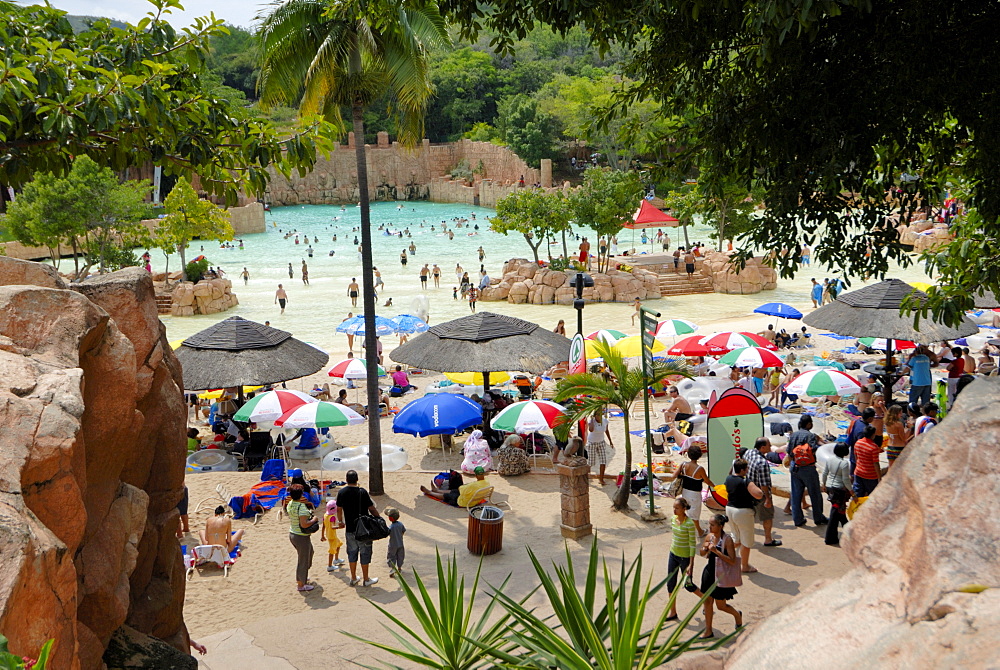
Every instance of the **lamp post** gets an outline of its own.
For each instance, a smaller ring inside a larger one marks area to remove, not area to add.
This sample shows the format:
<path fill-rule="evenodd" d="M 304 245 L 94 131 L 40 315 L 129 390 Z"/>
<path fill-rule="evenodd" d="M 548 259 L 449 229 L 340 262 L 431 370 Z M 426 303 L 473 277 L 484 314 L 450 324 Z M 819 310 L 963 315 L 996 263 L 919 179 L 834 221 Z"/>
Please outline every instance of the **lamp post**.
<path fill-rule="evenodd" d="M 576 298 L 572 306 L 577 310 L 577 333 L 583 335 L 583 311 L 585 304 L 583 297 L 584 288 L 592 288 L 594 285 L 594 279 L 586 272 L 577 272 L 576 275 L 570 278 L 569 285 L 575 289 L 576 293 Z"/>

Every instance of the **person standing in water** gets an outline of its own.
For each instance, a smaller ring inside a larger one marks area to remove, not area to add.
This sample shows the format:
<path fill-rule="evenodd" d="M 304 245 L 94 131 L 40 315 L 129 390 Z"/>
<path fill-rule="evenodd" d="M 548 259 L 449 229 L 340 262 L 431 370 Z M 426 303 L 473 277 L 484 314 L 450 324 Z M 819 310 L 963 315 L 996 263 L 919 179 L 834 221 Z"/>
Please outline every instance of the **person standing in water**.
<path fill-rule="evenodd" d="M 294 274 L 292 264 L 290 261 L 288 264 L 288 269 L 289 279 L 290 279 L 294 278 Z"/>
<path fill-rule="evenodd" d="M 284 315 L 284 313 L 288 298 L 286 293 L 283 287 L 280 283 L 276 292 L 275 299 L 275 304 L 280 304 L 280 313 Z"/>
<path fill-rule="evenodd" d="M 430 270 L 426 262 L 419 272 L 419 274 L 421 289 L 425 291 L 427 288 L 427 284 Z"/>
<path fill-rule="evenodd" d="M 432 274 L 434 281 L 435 288 L 440 288 L 440 283 L 441 271 L 437 264 L 433 264 Z"/>
<path fill-rule="evenodd" d="M 359 286 L 357 283 L 356 278 L 352 278 L 351 283 L 349 284 L 347 292 L 352 302 L 352 306 L 355 307 L 357 306 L 357 301 L 359 294 Z"/>
<path fill-rule="evenodd" d="M 301 269 L 302 281 L 304 285 L 309 285 L 309 276 L 307 264 L 303 258 Z"/>
<path fill-rule="evenodd" d="M 400 262 L 403 267 L 407 266 L 408 258 L 406 249 L 403 249 L 400 255 Z"/>
<path fill-rule="evenodd" d="M 376 292 L 380 286 L 384 286 L 384 282 L 382 278 L 381 272 L 379 271 L 377 267 L 373 267 L 374 285 Z"/>
<path fill-rule="evenodd" d="M 244 267 L 242 272 L 240 275 L 244 282 L 245 286 L 248 284 L 248 279 L 249 281 L 250 275 L 248 269 Z"/>

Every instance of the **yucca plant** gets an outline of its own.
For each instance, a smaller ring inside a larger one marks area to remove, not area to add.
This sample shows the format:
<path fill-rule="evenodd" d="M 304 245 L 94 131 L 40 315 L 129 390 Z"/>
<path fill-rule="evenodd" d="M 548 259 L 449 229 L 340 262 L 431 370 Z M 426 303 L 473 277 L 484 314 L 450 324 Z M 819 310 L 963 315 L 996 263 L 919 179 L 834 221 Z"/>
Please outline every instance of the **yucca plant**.
<path fill-rule="evenodd" d="M 678 592 L 670 594 L 653 626 L 643 631 L 643 621 L 649 599 L 664 588 L 666 579 L 654 584 L 651 578 L 642 578 L 642 552 L 627 566 L 623 559 L 616 585 L 612 580 L 607 564 L 602 559 L 604 601 L 598 610 L 598 554 L 596 537 L 591 548 L 587 572 L 581 589 L 577 582 L 573 561 L 568 548 L 566 567 L 555 566 L 555 579 L 546 570 L 529 547 L 528 553 L 554 614 L 543 618 L 518 601 L 504 594 L 502 586 L 495 590 L 495 597 L 517 624 L 509 631 L 503 646 L 482 640 L 469 640 L 489 653 L 500 667 L 530 670 L 594 670 L 652 670 L 690 650 L 718 648 L 733 636 L 705 642 L 699 641 L 697 632 L 684 639 L 685 628 L 709 596 L 705 595 L 669 633 L 667 617 Z"/>
<path fill-rule="evenodd" d="M 491 651 L 495 649 L 507 653 L 514 645 L 503 642 L 509 631 L 510 614 L 503 612 L 494 623 L 489 624 L 497 601 L 494 594 L 481 615 L 475 615 L 474 609 L 480 578 L 481 562 L 471 588 L 467 593 L 465 586 L 465 577 L 460 575 L 454 554 L 446 565 L 436 551 L 437 573 L 437 600 L 431 596 L 422 578 L 413 570 L 413 585 L 402 572 L 397 572 L 397 578 L 411 609 L 418 621 L 418 629 L 407 625 L 379 604 L 371 602 L 393 625 L 382 624 L 397 641 L 398 646 L 376 642 L 345 631 L 340 631 L 348 636 L 390 653 L 409 662 L 408 668 L 418 666 L 443 670 L 469 670 L 493 666 Z M 383 662 L 377 666 L 358 664 L 376 670 L 387 668 L 402 670 L 402 666 Z M 509 580 L 509 576 L 497 590 L 502 592 Z"/>

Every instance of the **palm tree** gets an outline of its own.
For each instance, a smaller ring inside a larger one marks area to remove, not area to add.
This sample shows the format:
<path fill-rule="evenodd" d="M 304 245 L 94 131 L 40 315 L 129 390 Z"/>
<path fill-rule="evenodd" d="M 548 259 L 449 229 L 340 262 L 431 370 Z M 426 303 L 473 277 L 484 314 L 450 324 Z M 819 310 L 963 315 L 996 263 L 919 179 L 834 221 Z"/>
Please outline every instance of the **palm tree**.
<path fill-rule="evenodd" d="M 604 340 L 596 340 L 593 346 L 603 360 L 609 375 L 589 372 L 571 375 L 558 382 L 554 399 L 558 402 L 576 399 L 567 414 L 563 424 L 572 424 L 603 412 L 609 405 L 618 407 L 624 413 L 625 445 L 625 464 L 626 472 L 631 467 L 632 457 L 630 427 L 630 414 L 632 406 L 641 399 L 644 388 L 672 376 L 690 377 L 687 365 L 654 361 L 650 376 L 644 376 L 641 368 L 630 367 L 620 352 Z M 615 510 L 622 511 L 627 510 L 630 493 L 630 482 L 627 476 L 614 497 L 613 506 Z"/>
<path fill-rule="evenodd" d="M 375 330 L 375 303 L 367 167 L 365 152 L 363 113 L 375 101 L 387 97 L 401 143 L 411 147 L 422 139 L 424 116 L 432 88 L 428 72 L 427 45 L 432 42 L 448 43 L 449 39 L 435 0 L 285 0 L 272 3 L 271 12 L 259 17 L 262 21 L 258 35 L 262 69 L 258 85 L 262 106 L 298 104 L 301 115 L 322 113 L 327 120 L 343 126 L 342 109 L 350 109 L 354 132 L 361 211 L 363 302 L 366 334 L 367 396 L 369 409 L 370 478 L 368 487 L 375 496 L 383 493 L 380 428 L 376 409 L 380 403 L 377 376 L 378 357 Z"/>

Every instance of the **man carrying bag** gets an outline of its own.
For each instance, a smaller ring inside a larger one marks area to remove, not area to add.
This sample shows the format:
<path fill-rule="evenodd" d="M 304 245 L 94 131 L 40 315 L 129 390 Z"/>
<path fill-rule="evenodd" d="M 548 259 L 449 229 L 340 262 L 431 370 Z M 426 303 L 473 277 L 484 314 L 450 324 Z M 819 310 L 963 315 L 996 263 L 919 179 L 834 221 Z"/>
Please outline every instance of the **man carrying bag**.
<path fill-rule="evenodd" d="M 365 587 L 378 583 L 378 578 L 369 578 L 369 567 L 372 555 L 372 536 L 365 540 L 357 538 L 358 522 L 362 516 L 370 515 L 380 521 L 381 517 L 368 492 L 358 485 L 358 472 L 351 470 L 346 473 L 347 486 L 340 490 L 337 497 L 338 519 L 345 529 L 348 559 L 351 575 L 350 586 L 356 586 L 361 582 Z M 356 569 L 360 558 L 363 581 L 358 579 Z"/>

